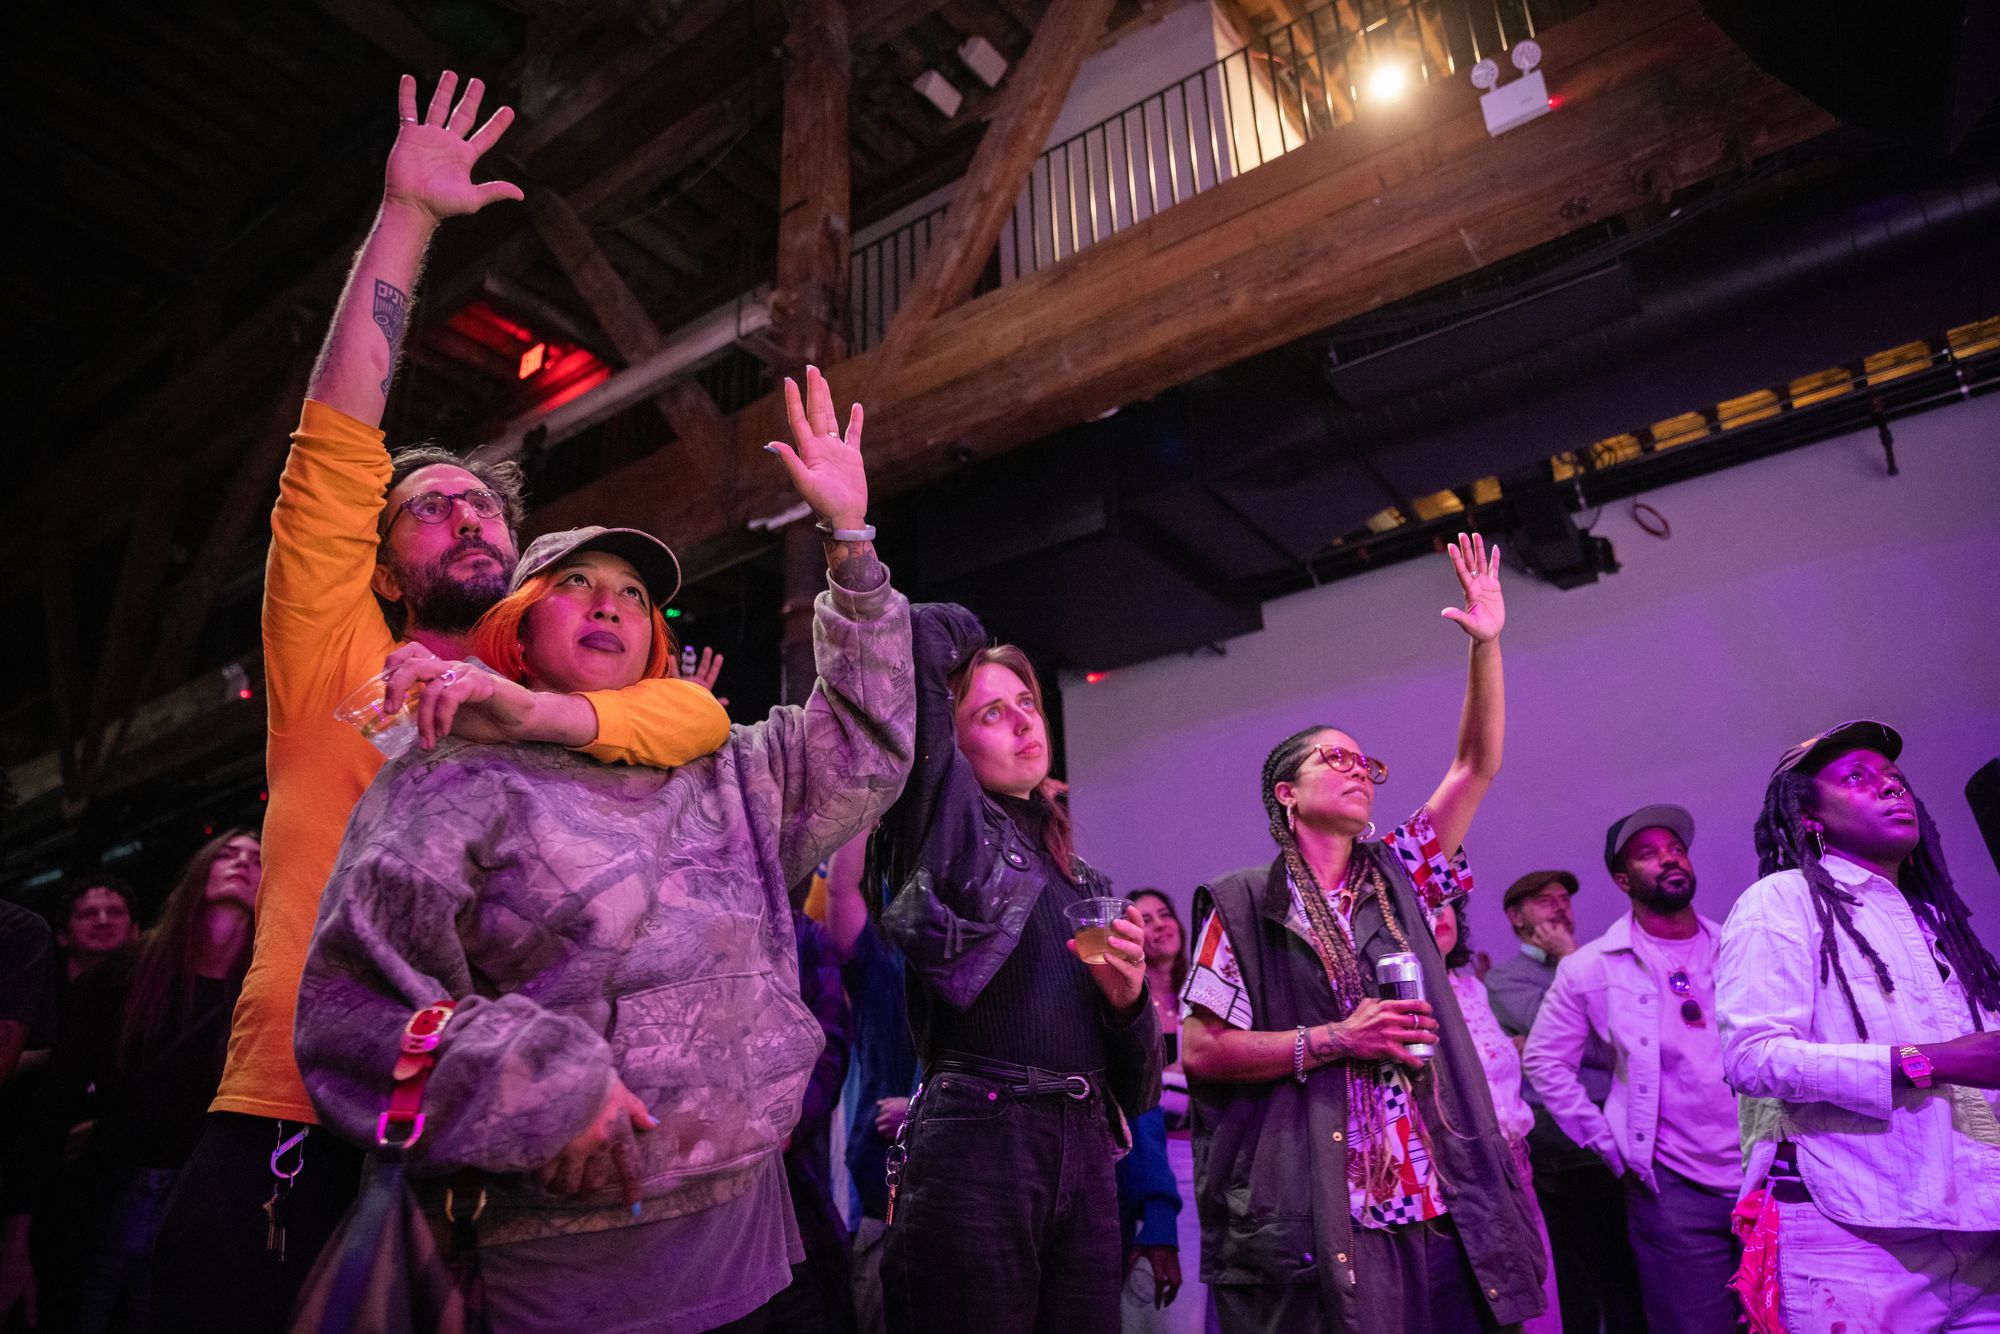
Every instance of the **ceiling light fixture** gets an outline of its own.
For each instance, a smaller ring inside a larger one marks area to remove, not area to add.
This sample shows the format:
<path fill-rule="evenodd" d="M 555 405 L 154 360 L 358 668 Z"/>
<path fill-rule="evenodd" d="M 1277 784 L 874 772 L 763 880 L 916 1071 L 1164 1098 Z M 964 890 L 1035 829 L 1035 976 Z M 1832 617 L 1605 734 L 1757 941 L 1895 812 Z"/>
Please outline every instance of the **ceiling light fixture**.
<path fill-rule="evenodd" d="M 962 95 L 956 87 L 935 70 L 927 69 L 913 81 L 912 87 L 948 119 L 956 114 L 963 100 Z"/>
<path fill-rule="evenodd" d="M 1392 101 L 1402 94 L 1407 84 L 1407 72 L 1401 64 L 1388 63 L 1375 66 L 1369 78 L 1369 94 L 1378 101 Z"/>
<path fill-rule="evenodd" d="M 971 36 L 958 46 L 957 53 L 960 61 L 989 88 L 997 87 L 1009 67 L 1009 61 L 983 36 Z"/>

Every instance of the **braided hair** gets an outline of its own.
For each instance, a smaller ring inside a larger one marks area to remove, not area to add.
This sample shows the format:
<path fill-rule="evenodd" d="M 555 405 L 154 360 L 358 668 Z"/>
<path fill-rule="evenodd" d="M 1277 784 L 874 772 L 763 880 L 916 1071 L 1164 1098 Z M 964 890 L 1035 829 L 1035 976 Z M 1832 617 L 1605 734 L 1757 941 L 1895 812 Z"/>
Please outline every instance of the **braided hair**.
<path fill-rule="evenodd" d="M 1862 1038 L 1869 1036 L 1840 958 L 1839 936 L 1845 935 L 1869 964 L 1885 994 L 1894 993 L 1894 983 L 1882 958 L 1852 922 L 1852 910 L 1858 900 L 1823 867 L 1823 845 L 1811 831 L 1810 814 L 1814 776 L 1789 769 L 1773 776 L 1754 830 L 1760 876 L 1797 868 L 1807 880 L 1821 931 L 1820 983 L 1835 978 Z M 1915 911 L 1927 921 L 1948 964 L 1954 969 L 1969 1000 L 1974 1029 L 1984 1031 L 1981 1009 L 2000 1015 L 2000 966 L 1969 927 L 1970 912 L 1957 894 L 1945 863 L 1936 827 L 1921 799 L 1911 789 L 1910 796 L 1919 821 L 1920 842 L 1899 868 L 1897 883 Z"/>
<path fill-rule="evenodd" d="M 1325 890 L 1300 851 L 1284 804 L 1275 793 L 1278 783 L 1294 781 L 1312 749 L 1312 738 L 1332 728 L 1319 724 L 1289 736 L 1269 753 L 1262 769 L 1261 792 L 1273 840 L 1277 843 L 1306 915 L 1311 940 L 1331 986 L 1338 1015 L 1344 1020 L 1368 994 L 1351 938 L 1334 918 Z M 1345 1061 L 1348 1106 L 1357 1111 L 1365 1147 L 1349 1158 L 1349 1178 L 1378 1194 L 1388 1194 L 1396 1184 L 1396 1168 L 1389 1144 L 1382 1100 L 1363 1061 Z M 1386 928 L 1404 953 L 1411 948 L 1398 919 L 1384 877 L 1368 851 L 1357 842 L 1350 856 L 1343 888 L 1353 894 L 1356 907 L 1368 893 L 1377 898 Z M 1441 1161 L 1430 1149 L 1428 1126 L 1412 1107 L 1413 1117 L 1436 1172 L 1442 1173 Z"/>

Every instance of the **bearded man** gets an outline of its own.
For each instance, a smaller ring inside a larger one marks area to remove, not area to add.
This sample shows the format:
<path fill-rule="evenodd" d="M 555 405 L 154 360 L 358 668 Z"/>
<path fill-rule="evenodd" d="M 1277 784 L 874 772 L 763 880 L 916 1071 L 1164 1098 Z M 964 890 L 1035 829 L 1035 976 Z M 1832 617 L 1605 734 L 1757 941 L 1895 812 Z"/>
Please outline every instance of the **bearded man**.
<path fill-rule="evenodd" d="M 1688 849 L 1694 834 L 1693 817 L 1681 806 L 1649 805 L 1611 824 L 1604 857 L 1613 881 L 1631 902 L 1631 913 L 1562 960 L 1525 1045 L 1523 1063 L 1557 1125 L 1575 1142 L 1597 1152 L 1626 1185 L 1627 1226 L 1650 1328 L 1657 1334 L 1728 1334 L 1736 1328 L 1736 1307 L 1727 1286 L 1736 1268 L 1736 1245 L 1729 1221 L 1742 1178 L 1736 1097 L 1725 1080 L 1714 999 L 1721 927 L 1693 910 L 1696 880 Z M 1593 1035 L 1614 1051 L 1612 1087 L 1601 1108 L 1591 1100 L 1578 1073 L 1586 1043 Z"/>

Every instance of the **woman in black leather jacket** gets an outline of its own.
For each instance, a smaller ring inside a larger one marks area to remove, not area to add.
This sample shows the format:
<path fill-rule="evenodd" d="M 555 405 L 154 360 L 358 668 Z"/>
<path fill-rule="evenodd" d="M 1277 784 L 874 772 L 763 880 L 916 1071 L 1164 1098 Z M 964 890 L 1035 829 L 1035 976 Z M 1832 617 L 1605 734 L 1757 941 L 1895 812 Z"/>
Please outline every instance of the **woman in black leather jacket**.
<path fill-rule="evenodd" d="M 960 606 L 930 605 L 912 608 L 917 698 L 916 764 L 902 798 L 883 820 L 876 852 L 895 889 L 883 926 L 909 959 L 910 1011 L 925 1079 L 890 1165 L 892 1195 L 882 1281 L 890 1331 L 1117 1331 L 1122 1259 L 1113 1166 L 1125 1119 L 1157 1103 L 1162 1059 L 1157 1023 L 1145 991 L 1141 926 L 1134 909 L 1116 924 L 1105 964 L 1078 962 L 1063 907 L 1111 891 L 1107 879 L 1074 856 L 1062 785 L 1049 777 L 1049 747 L 1038 680 L 1018 648 L 986 648 L 979 621 Z"/>

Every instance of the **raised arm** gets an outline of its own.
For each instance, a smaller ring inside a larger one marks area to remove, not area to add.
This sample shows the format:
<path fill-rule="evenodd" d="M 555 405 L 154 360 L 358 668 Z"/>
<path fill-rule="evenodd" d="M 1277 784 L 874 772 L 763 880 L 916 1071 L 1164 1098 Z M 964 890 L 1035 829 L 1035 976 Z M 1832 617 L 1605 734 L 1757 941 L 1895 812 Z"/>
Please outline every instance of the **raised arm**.
<path fill-rule="evenodd" d="M 869 909 L 863 885 L 870 831 L 864 831 L 851 839 L 829 858 L 826 885 L 826 933 L 835 958 L 843 964 L 852 959 L 857 941 L 868 925 Z"/>
<path fill-rule="evenodd" d="M 522 199 L 520 188 L 501 180 L 475 184 L 470 175 L 475 162 L 498 141 L 513 119 L 512 108 L 502 107 L 475 131 L 473 127 L 484 90 L 481 80 L 472 79 L 454 108 L 457 75 L 444 72 L 422 117 L 418 117 L 416 79 L 403 75 L 398 91 L 400 127 L 386 165 L 382 205 L 351 270 L 309 387 L 308 396 L 372 427 L 380 423 L 424 257 L 432 232 L 443 218 L 472 213 L 498 199 Z"/>
<path fill-rule="evenodd" d="M 804 708 L 781 708 L 733 741 L 741 772 L 766 772 L 778 787 L 775 826 L 783 883 L 792 885 L 883 813 L 908 777 L 914 718 L 908 602 L 892 588 L 866 526 L 868 490 L 861 452 L 863 409 L 855 403 L 841 431 L 825 380 L 815 368 L 808 368 L 805 393 L 786 380 L 788 414 L 795 444 L 773 442 L 765 447 L 783 461 L 798 491 L 821 519 L 830 583 L 815 603 L 814 652 L 818 678 Z M 752 793 L 760 806 L 768 797 Z"/>
<path fill-rule="evenodd" d="M 1461 847 L 1477 810 L 1501 766 L 1504 735 L 1504 689 L 1499 636 L 1506 617 L 1499 579 L 1499 547 L 1487 548 L 1482 536 L 1461 534 L 1447 550 L 1465 597 L 1465 608 L 1446 608 L 1441 615 L 1458 623 L 1471 639 L 1467 687 L 1453 762 L 1426 805 L 1440 846 L 1448 853 Z"/>

